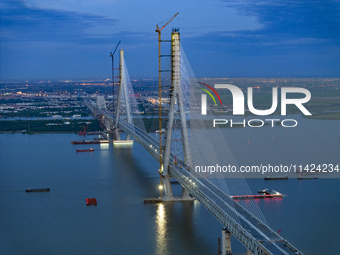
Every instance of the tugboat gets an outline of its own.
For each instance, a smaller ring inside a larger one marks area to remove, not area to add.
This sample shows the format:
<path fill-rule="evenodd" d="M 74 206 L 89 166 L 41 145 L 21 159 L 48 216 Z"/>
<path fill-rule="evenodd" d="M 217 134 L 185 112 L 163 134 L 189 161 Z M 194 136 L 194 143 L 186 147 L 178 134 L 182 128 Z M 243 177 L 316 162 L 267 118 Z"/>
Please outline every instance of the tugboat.
<path fill-rule="evenodd" d="M 77 148 L 76 152 L 92 152 L 95 150 L 93 148 L 89 148 L 91 149 L 79 150 Z"/>

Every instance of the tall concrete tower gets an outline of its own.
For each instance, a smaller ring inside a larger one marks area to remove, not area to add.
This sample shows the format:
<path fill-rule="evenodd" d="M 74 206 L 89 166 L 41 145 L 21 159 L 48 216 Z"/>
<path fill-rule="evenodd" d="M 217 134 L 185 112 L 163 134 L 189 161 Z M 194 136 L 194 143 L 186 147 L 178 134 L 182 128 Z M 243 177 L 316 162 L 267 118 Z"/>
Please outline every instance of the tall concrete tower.
<path fill-rule="evenodd" d="M 176 121 L 174 117 L 176 109 L 178 110 L 181 124 L 181 132 L 184 155 L 184 161 L 188 166 L 192 167 L 191 154 L 189 144 L 187 124 L 184 107 L 181 86 L 181 68 L 180 37 L 179 28 L 174 28 L 171 35 L 171 78 L 170 99 L 168 119 L 168 122 L 166 130 L 166 136 L 164 158 L 163 170 L 163 174 L 164 195 L 165 199 L 173 199 L 173 194 L 171 188 L 169 177 L 169 167 L 171 151 L 171 146 L 173 133 L 174 123 Z M 189 194 L 187 192 L 183 192 L 183 198 L 188 197 Z"/>

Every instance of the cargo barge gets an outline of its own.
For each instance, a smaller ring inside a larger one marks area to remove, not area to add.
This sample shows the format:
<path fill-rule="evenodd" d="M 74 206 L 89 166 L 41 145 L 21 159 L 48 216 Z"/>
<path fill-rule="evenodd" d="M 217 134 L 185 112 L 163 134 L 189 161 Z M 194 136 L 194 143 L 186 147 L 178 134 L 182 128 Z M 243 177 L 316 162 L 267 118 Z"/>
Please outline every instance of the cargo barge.
<path fill-rule="evenodd" d="M 26 192 L 49 192 L 50 190 L 50 188 L 37 188 L 33 189 L 26 189 Z"/>
<path fill-rule="evenodd" d="M 260 195 L 251 195 L 235 196 L 231 196 L 232 199 L 237 200 L 255 199 L 270 198 L 282 198 L 282 194 L 278 195 L 267 194 L 264 194 Z"/>
<path fill-rule="evenodd" d="M 288 176 L 267 176 L 263 178 L 265 179 L 263 180 L 288 180 Z"/>
<path fill-rule="evenodd" d="M 310 180 L 314 179 L 318 179 L 318 177 L 300 177 L 296 178 L 299 180 L 303 180 L 308 179 Z"/>
<path fill-rule="evenodd" d="M 307 174 L 298 174 L 300 175 L 296 178 L 299 180 L 310 179 L 308 180 L 314 179 L 318 179 L 318 177 Z"/>
<path fill-rule="evenodd" d="M 235 196 L 231 196 L 232 199 L 237 200 L 255 199 L 270 198 L 282 198 L 282 194 L 274 190 L 271 190 L 265 189 L 263 190 L 259 190 L 258 193 L 263 193 L 260 195 L 247 195 Z"/>

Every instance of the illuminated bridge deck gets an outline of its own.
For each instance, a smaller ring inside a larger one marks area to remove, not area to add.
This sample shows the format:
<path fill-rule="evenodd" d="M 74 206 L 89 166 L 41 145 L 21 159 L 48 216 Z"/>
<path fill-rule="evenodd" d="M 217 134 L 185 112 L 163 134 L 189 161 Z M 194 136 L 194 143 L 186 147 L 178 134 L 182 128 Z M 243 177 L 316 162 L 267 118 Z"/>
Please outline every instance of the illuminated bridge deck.
<path fill-rule="evenodd" d="M 171 155 L 170 174 L 184 187 L 188 190 L 193 197 L 197 200 L 209 211 L 216 217 L 221 224 L 225 227 L 254 254 L 273 254 L 277 255 L 284 254 L 303 254 L 269 227 L 254 216 L 239 204 L 208 180 L 204 178 L 197 178 L 187 171 L 188 167 L 184 162 L 180 160 L 176 164 L 174 155 Z M 159 160 L 159 145 L 157 140 L 143 130 L 124 121 L 119 121 L 119 128 L 131 136 L 145 148 L 155 159 Z M 105 110 L 99 111 L 93 103 L 87 101 L 86 105 L 93 111 L 99 112 L 113 123 L 114 117 L 111 112 Z"/>

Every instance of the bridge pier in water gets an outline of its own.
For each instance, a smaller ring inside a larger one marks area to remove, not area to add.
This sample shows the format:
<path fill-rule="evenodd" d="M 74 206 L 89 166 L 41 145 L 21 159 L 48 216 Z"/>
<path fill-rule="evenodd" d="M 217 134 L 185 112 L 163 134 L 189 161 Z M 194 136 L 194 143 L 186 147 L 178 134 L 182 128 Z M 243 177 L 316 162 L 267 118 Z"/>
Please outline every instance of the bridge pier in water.
<path fill-rule="evenodd" d="M 164 189 L 164 194 L 162 198 L 163 202 L 164 201 L 174 200 L 173 192 L 172 191 L 170 179 L 169 175 L 164 176 L 164 175 L 161 176 Z"/>
<path fill-rule="evenodd" d="M 231 233 L 227 230 L 229 229 L 226 228 L 222 229 L 222 249 L 221 251 L 223 255 L 232 255 L 231 242 Z M 253 253 L 249 250 L 247 250 L 246 253 L 246 255 L 253 255 Z"/>
<path fill-rule="evenodd" d="M 225 255 L 230 255 L 232 254 L 231 245 L 231 233 L 225 228 L 223 229 L 222 230 L 222 254 Z"/>
<path fill-rule="evenodd" d="M 110 129 L 108 132 L 108 138 L 110 141 L 115 140 L 115 133 L 113 129 Z"/>

